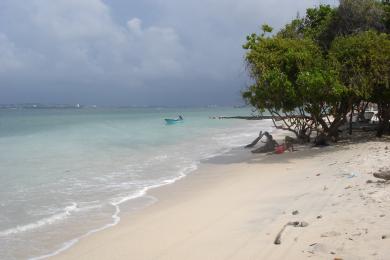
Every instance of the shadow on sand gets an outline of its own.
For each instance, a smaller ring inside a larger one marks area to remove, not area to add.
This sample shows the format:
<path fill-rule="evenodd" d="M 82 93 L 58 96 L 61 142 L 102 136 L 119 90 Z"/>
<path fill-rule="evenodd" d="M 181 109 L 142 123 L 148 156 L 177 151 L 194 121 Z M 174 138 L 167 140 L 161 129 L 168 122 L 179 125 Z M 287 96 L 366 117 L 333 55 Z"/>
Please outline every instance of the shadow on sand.
<path fill-rule="evenodd" d="M 321 154 L 325 154 L 334 151 L 335 149 L 340 150 L 349 150 L 351 144 L 365 143 L 370 142 L 389 142 L 390 146 L 390 136 L 379 138 L 375 137 L 372 133 L 362 132 L 358 132 L 350 136 L 345 136 L 336 143 L 323 147 L 315 147 L 311 144 L 293 146 L 297 150 L 293 152 L 286 152 L 282 154 L 269 153 L 265 154 L 255 154 L 251 153 L 251 149 L 245 149 L 244 146 L 233 149 L 227 153 L 213 158 L 203 160 L 202 163 L 211 164 L 229 164 L 246 163 L 251 164 L 255 163 L 268 164 L 288 164 L 293 163 L 293 160 L 301 158 L 313 158 Z"/>

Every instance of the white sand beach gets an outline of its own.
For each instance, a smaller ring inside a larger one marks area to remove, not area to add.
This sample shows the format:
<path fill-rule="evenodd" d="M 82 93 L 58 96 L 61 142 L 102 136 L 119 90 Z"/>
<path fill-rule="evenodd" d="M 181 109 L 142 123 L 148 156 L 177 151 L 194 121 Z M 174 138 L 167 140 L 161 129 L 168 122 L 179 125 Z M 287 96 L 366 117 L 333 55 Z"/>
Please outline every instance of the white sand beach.
<path fill-rule="evenodd" d="M 176 183 L 151 191 L 149 194 L 158 198 L 158 202 L 134 214 L 121 216 L 123 220 L 116 226 L 92 235 L 83 239 L 72 248 L 56 256 L 52 259 L 306 259 L 388 259 L 390 252 L 390 187 L 378 182 L 371 174 L 385 167 L 389 167 L 390 143 L 374 139 L 364 143 L 339 144 L 323 148 L 300 149 L 295 152 L 288 152 L 281 155 L 253 155 L 248 151 L 240 152 L 240 156 L 226 156 L 208 161 L 202 165 L 198 171 Z M 291 221 L 298 221 L 308 223 L 306 227 L 287 226 L 281 236 L 281 244 L 274 244 L 275 237 L 285 224 Z"/>
<path fill-rule="evenodd" d="M 336 260 L 390 260 L 390 0 L 305 0 L 189 1 L 29 0 L 0 0 L 0 260 L 62 260 L 275 260 L 327 259 Z"/>

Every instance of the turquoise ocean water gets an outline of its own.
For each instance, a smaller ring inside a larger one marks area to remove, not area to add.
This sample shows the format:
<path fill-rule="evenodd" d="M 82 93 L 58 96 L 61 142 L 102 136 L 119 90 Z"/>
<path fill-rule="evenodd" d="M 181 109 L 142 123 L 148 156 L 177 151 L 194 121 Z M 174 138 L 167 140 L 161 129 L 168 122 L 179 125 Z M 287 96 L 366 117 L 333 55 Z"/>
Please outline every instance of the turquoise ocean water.
<path fill-rule="evenodd" d="M 216 108 L 126 108 L 112 109 L 0 109 L 0 259 L 39 259 L 59 252 L 73 245 L 80 238 L 118 223 L 120 219 L 120 212 L 124 210 L 134 210 L 155 202 L 157 198 L 147 197 L 147 191 L 152 188 L 172 183 L 194 171 L 202 160 L 222 154 L 251 141 L 257 135 L 259 130 L 270 130 L 270 123 L 266 121 L 224 120 L 212 120 L 209 116 L 218 116 L 251 115 L 250 109 Z M 180 113 L 185 119 L 183 123 L 172 125 L 165 125 L 163 119 L 167 117 L 175 117 Z M 127 202 L 138 200 L 132 207 L 126 207 Z"/>

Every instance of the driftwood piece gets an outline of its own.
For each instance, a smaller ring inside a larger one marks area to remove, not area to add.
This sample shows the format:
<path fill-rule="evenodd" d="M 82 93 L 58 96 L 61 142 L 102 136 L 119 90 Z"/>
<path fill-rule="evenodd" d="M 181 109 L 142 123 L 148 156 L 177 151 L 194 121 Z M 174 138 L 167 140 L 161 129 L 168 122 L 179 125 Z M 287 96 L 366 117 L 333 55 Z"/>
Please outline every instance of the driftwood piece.
<path fill-rule="evenodd" d="M 252 153 L 263 153 L 274 152 L 276 147 L 279 146 L 279 145 L 268 132 L 264 132 L 260 131 L 259 136 L 249 144 L 244 147 L 247 148 L 251 148 L 255 146 L 263 137 L 264 136 L 266 136 L 267 140 L 262 143 L 265 143 L 265 145 L 259 148 L 252 151 Z M 284 146 L 285 150 L 294 151 L 294 147 L 293 144 L 298 142 L 293 138 L 288 136 L 285 137 Z"/>
<path fill-rule="evenodd" d="M 389 181 L 390 179 L 390 171 L 385 171 L 387 172 L 382 172 L 374 173 L 373 176 L 377 178 L 384 179 L 382 180 Z"/>
<path fill-rule="evenodd" d="M 264 153 L 273 152 L 275 151 L 275 147 L 279 145 L 268 132 L 264 132 L 264 135 L 267 139 L 264 146 L 261 147 L 252 151 L 252 153 Z"/>
<path fill-rule="evenodd" d="M 279 232 L 276 237 L 274 241 L 274 244 L 279 245 L 277 244 L 281 244 L 281 236 L 283 232 L 287 226 L 289 224 L 285 224 Z"/>
<path fill-rule="evenodd" d="M 281 236 L 283 232 L 287 226 L 300 227 L 304 227 L 308 226 L 308 223 L 304 221 L 295 221 L 293 222 L 289 222 L 284 225 L 277 235 L 274 241 L 274 245 L 275 243 L 276 245 L 281 244 Z"/>
<path fill-rule="evenodd" d="M 264 135 L 262 131 L 260 131 L 259 136 L 251 143 L 245 146 L 245 148 L 251 148 L 255 146 L 261 139 Z"/>

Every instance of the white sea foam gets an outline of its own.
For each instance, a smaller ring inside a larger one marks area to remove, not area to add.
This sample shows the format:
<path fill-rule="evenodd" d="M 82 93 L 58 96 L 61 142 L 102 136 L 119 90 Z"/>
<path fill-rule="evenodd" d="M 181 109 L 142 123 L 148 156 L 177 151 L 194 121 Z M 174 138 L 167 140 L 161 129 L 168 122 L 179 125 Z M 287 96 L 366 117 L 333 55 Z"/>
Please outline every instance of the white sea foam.
<path fill-rule="evenodd" d="M 89 231 L 83 235 L 71 240 L 66 242 L 58 249 L 54 252 L 36 257 L 29 258 L 29 260 L 39 260 L 48 258 L 57 255 L 62 252 L 68 249 L 78 242 L 79 240 L 97 232 L 99 232 L 108 228 L 112 227 L 116 225 L 120 222 L 120 217 L 119 215 L 121 211 L 119 206 L 126 202 L 146 195 L 148 190 L 154 189 L 163 186 L 173 183 L 181 179 L 191 172 L 197 169 L 197 163 L 194 163 L 189 166 L 183 168 L 178 177 L 166 180 L 163 181 L 163 182 L 146 187 L 133 194 L 126 196 L 117 198 L 112 200 L 110 204 L 115 208 L 115 212 L 112 215 L 112 222 L 101 227 Z"/>
<path fill-rule="evenodd" d="M 39 228 L 44 226 L 53 224 L 66 218 L 71 215 L 72 211 L 77 211 L 78 207 L 77 208 L 77 203 L 72 203 L 72 205 L 65 207 L 64 211 L 60 213 L 52 215 L 52 216 L 41 219 L 35 222 L 24 225 L 17 226 L 6 230 L 0 231 L 0 236 L 5 236 L 19 233 L 28 231 Z"/>

